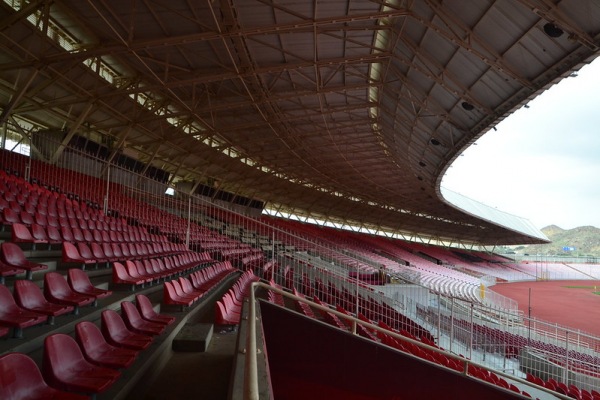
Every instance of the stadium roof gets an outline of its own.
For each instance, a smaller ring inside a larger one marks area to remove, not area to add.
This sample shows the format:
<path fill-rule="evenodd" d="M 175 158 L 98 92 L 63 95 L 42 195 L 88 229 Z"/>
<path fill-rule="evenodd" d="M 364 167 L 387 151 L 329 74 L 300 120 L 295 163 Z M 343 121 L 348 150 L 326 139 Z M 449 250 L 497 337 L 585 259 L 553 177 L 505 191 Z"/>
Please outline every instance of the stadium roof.
<path fill-rule="evenodd" d="M 551 85 L 592 60 L 598 52 L 600 28 L 600 4 L 596 1 L 567 0 L 475 1 L 258 0 L 202 1 L 180 0 L 100 1 L 92 0 L 0 0 L 0 121 L 27 135 L 44 128 L 64 130 L 64 145 L 76 134 L 102 138 L 114 152 L 123 152 L 172 173 L 172 179 L 202 184 L 263 201 L 270 209 L 341 223 L 438 239 L 479 244 L 537 243 L 547 240 L 537 229 L 523 229 L 487 213 L 483 218 L 450 205 L 441 195 L 440 181 L 454 159 L 497 123 Z"/>

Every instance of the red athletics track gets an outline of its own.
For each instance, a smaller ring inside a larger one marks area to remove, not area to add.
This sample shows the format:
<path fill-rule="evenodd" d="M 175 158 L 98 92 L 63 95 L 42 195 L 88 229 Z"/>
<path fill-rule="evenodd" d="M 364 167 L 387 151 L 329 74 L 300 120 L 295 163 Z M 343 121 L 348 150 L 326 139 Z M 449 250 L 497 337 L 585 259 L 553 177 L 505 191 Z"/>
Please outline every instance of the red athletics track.
<path fill-rule="evenodd" d="M 531 313 L 532 317 L 549 322 L 576 329 L 600 337 L 600 295 L 593 294 L 594 289 L 567 288 L 564 286 L 596 286 L 600 293 L 600 281 L 584 280 L 567 281 L 520 282 L 512 283 L 500 283 L 489 288 L 493 291 L 515 300 L 519 303 L 519 309 L 523 311 L 526 317 L 528 313 L 529 288 L 531 288 Z"/>

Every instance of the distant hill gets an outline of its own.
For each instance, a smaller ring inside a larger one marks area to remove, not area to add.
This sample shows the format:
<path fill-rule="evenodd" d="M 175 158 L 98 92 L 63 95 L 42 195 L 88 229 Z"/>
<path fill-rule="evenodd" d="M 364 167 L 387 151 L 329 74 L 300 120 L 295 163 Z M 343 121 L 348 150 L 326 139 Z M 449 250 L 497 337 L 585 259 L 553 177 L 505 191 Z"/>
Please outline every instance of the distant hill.
<path fill-rule="evenodd" d="M 553 243 L 542 245 L 537 245 L 519 246 L 512 249 L 518 253 L 553 255 L 595 256 L 600 258 L 600 229 L 592 226 L 584 226 L 566 230 L 555 225 L 551 225 L 541 229 L 541 230 Z M 564 250 L 567 248 L 574 250 Z"/>

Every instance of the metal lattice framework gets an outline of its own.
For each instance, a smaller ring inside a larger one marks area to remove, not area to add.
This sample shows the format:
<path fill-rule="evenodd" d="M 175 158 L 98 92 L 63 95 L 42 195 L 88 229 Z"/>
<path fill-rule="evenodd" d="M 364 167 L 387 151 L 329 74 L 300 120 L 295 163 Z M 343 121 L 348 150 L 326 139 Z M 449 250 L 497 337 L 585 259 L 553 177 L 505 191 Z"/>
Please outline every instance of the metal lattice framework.
<path fill-rule="evenodd" d="M 501 0 L 478 1 L 252 0 L 193 1 L 187 0 L 3 0 L 0 5 L 0 121 L 5 129 L 25 137 L 47 129 L 62 130 L 62 144 L 47 161 L 55 161 L 74 135 L 87 136 L 110 147 L 110 158 L 122 152 L 171 173 L 171 184 L 186 182 L 193 189 L 200 183 L 262 201 L 271 209 L 370 228 L 480 244 L 537 243 L 544 238 L 512 230 L 454 208 L 441 197 L 440 180 L 451 162 L 490 128 L 551 85 L 595 58 L 600 44 L 600 5 L 597 1 Z"/>

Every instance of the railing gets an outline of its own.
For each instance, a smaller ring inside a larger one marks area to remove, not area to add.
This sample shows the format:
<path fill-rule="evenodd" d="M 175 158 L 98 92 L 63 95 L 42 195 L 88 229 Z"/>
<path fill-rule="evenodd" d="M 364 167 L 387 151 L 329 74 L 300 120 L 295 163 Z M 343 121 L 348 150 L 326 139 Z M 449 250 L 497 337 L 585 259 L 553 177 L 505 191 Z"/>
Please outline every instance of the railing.
<path fill-rule="evenodd" d="M 464 364 L 463 376 L 472 376 L 468 373 L 470 365 L 488 370 L 488 366 L 461 357 L 441 349 L 433 347 L 364 321 L 313 302 L 262 282 L 254 282 L 251 286 L 248 310 L 248 324 L 245 353 L 244 400 L 259 400 L 259 392 L 256 331 L 257 327 L 256 314 L 257 301 L 256 292 L 258 288 L 269 290 L 295 301 L 304 302 L 312 308 L 333 314 L 342 320 L 350 322 L 352 334 L 356 334 L 358 323 L 367 329 L 381 332 L 398 340 L 410 343 L 428 351 L 433 351 Z M 498 370 L 492 370 L 495 374 L 529 387 L 545 392 L 553 397 L 566 400 L 571 398 L 554 391 L 531 383 L 525 380 Z M 497 387 L 484 381 L 481 381 L 493 387 Z M 424 362 L 429 361 L 419 359 Z"/>

